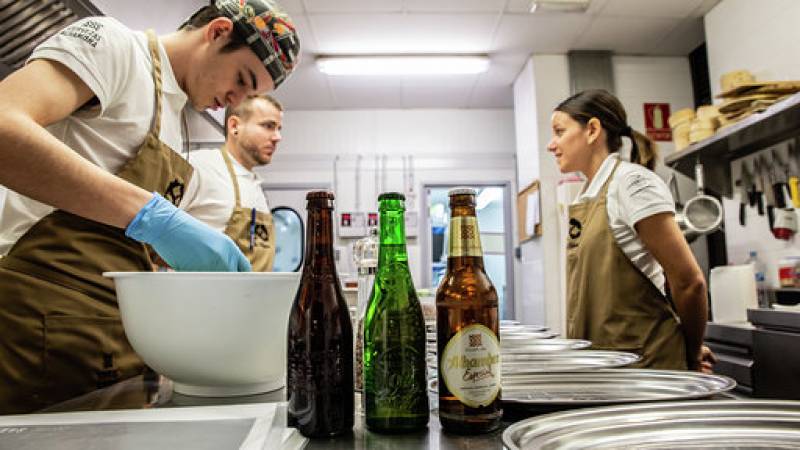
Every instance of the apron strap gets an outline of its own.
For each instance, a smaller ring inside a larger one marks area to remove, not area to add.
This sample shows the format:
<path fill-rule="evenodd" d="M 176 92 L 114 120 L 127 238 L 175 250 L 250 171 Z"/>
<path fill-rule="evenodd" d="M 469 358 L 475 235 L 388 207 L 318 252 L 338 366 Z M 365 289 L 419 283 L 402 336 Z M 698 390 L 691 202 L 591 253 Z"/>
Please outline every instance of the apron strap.
<path fill-rule="evenodd" d="M 162 105 L 162 90 L 161 67 L 161 61 L 157 38 L 154 31 L 149 28 L 146 32 L 148 40 L 148 44 L 153 66 L 152 74 L 156 92 L 156 101 L 154 117 L 150 132 L 158 139 L 160 132 Z"/>
<path fill-rule="evenodd" d="M 226 149 L 223 147 L 219 149 L 221 152 L 233 184 L 235 195 L 235 208 L 241 208 L 240 191 L 239 186 L 233 165 L 229 155 Z"/>

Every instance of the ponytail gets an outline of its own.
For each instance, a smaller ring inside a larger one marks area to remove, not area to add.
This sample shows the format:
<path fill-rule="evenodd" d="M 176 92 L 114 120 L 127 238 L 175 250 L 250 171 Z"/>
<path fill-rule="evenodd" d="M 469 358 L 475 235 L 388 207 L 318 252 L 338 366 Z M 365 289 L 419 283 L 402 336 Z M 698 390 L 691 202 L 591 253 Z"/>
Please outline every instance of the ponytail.
<path fill-rule="evenodd" d="M 654 141 L 647 136 L 635 130 L 631 130 L 630 136 L 632 143 L 630 158 L 631 162 L 639 164 L 646 167 L 652 171 L 655 167 L 658 157 L 658 150 Z"/>

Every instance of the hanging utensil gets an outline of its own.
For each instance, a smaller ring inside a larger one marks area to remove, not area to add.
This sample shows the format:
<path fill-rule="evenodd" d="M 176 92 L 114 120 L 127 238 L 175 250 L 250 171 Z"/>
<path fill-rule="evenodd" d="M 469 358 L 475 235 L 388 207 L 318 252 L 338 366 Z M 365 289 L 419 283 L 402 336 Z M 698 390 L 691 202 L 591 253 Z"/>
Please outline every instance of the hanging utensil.
<path fill-rule="evenodd" d="M 788 168 L 788 164 L 783 161 L 773 147 L 770 152 L 772 163 L 770 167 L 773 195 L 775 199 L 775 207 L 782 209 L 787 207 L 789 202 L 786 200 L 789 196 L 788 175 L 787 177 Z"/>
<path fill-rule="evenodd" d="M 761 167 L 760 158 L 756 157 L 754 160 L 754 190 L 753 195 L 755 199 L 756 204 L 758 213 L 762 217 L 764 214 L 764 209 L 763 196 L 764 188 L 763 181 L 761 175 Z"/>
<path fill-rule="evenodd" d="M 741 226 L 746 226 L 746 210 L 748 205 L 753 206 L 755 200 L 754 196 L 754 192 L 750 191 L 753 185 L 752 175 L 747 165 L 746 161 L 742 161 L 740 171 L 740 177 L 735 183 L 739 191 L 740 202 L 739 211 L 739 222 Z"/>
<path fill-rule="evenodd" d="M 698 191 L 696 196 L 689 200 L 686 204 L 684 210 L 684 214 L 687 225 L 701 234 L 708 234 L 717 231 L 721 226 L 724 214 L 722 205 L 718 199 L 704 193 L 704 176 L 703 165 L 698 161 L 695 167 L 695 173 Z"/>
<path fill-rule="evenodd" d="M 689 244 L 701 235 L 694 229 L 689 227 L 686 221 L 684 210 L 684 206 L 680 199 L 680 195 L 677 183 L 676 173 L 673 172 L 670 177 L 668 184 L 674 200 L 676 212 L 675 215 L 675 220 L 686 240 Z"/>
<path fill-rule="evenodd" d="M 793 206 L 796 208 L 800 208 L 800 144 L 798 138 L 789 142 L 788 157 L 788 183 Z"/>
<path fill-rule="evenodd" d="M 760 165 L 761 170 L 760 177 L 762 181 L 767 216 L 770 230 L 774 229 L 774 222 L 775 218 L 774 213 L 775 199 L 770 178 L 770 168 L 769 163 L 763 155 L 756 157 L 761 160 Z"/>

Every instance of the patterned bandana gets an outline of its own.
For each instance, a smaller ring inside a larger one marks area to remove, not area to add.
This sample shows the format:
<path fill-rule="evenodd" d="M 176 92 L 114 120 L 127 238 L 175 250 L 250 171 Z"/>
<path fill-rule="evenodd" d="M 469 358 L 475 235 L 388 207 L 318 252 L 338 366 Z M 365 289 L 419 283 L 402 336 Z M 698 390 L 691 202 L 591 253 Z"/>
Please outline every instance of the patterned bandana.
<path fill-rule="evenodd" d="M 215 6 L 220 12 L 233 21 L 234 28 L 238 34 L 245 38 L 250 48 L 256 53 L 271 76 L 276 88 L 285 81 L 299 62 L 300 44 L 296 29 L 289 16 L 272 0 L 215 0 Z"/>

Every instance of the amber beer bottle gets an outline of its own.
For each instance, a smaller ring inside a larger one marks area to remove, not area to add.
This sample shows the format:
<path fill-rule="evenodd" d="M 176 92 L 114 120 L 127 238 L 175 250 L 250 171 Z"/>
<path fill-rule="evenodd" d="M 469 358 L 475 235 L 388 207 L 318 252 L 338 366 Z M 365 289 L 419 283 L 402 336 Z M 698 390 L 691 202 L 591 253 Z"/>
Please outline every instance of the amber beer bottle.
<path fill-rule="evenodd" d="M 287 380 L 288 426 L 297 428 L 306 437 L 330 437 L 349 432 L 354 424 L 353 333 L 348 307 L 342 293 L 334 261 L 332 216 L 334 195 L 326 190 L 307 193 L 308 218 L 305 262 L 299 287 L 289 315 L 287 343 Z"/>
<path fill-rule="evenodd" d="M 464 434 L 475 434 L 491 431 L 499 426 L 502 415 L 500 398 L 501 376 L 498 307 L 498 295 L 484 269 L 483 258 L 475 207 L 475 191 L 466 187 L 449 191 L 451 214 L 449 233 L 449 247 L 447 271 L 437 291 L 436 299 L 437 313 L 437 328 L 439 411 L 441 426 L 447 431 Z"/>

